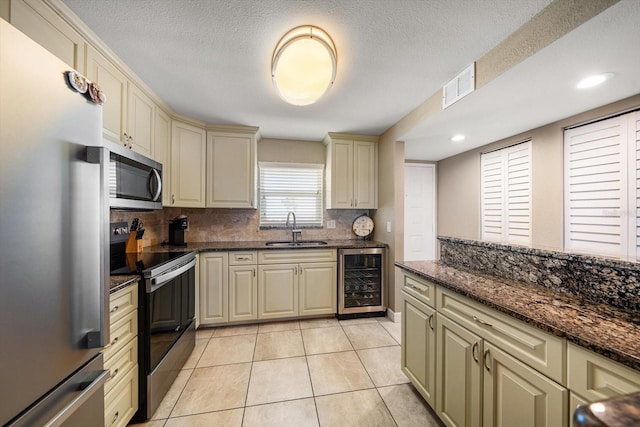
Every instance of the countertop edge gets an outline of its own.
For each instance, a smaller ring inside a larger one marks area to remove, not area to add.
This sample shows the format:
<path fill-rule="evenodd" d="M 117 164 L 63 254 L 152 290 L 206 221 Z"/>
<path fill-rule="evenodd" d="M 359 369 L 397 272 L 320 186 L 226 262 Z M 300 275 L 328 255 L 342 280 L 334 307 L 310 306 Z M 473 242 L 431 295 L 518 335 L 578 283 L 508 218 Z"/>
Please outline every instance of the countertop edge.
<path fill-rule="evenodd" d="M 340 249 L 363 248 L 388 248 L 388 244 L 376 241 L 348 240 L 323 240 L 328 243 L 325 245 L 298 247 L 266 246 L 266 241 L 231 241 L 209 242 L 188 242 L 186 247 L 153 245 L 155 246 L 144 247 L 143 252 L 157 253 L 168 252 L 187 252 L 194 251 L 198 253 L 209 252 L 268 250 L 302 250 L 325 249 Z"/>

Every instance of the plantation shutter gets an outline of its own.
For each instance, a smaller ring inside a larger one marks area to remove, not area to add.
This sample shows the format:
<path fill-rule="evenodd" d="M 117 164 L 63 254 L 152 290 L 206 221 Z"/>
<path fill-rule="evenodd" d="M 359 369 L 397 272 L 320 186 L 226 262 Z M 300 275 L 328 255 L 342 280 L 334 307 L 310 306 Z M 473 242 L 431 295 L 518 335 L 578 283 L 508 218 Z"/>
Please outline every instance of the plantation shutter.
<path fill-rule="evenodd" d="M 630 114 L 629 122 L 631 131 L 632 151 L 633 155 L 631 164 L 633 172 L 632 181 L 633 195 L 630 200 L 635 212 L 632 216 L 632 222 L 630 227 L 632 239 L 631 245 L 634 256 L 634 260 L 640 260 L 640 112 L 638 111 Z"/>
<path fill-rule="evenodd" d="M 531 239 L 531 142 L 527 141 L 513 146 L 487 153 L 481 154 L 481 229 L 482 240 L 523 245 L 529 246 Z"/>
<path fill-rule="evenodd" d="M 567 251 L 626 258 L 627 252 L 628 221 L 625 211 L 628 205 L 627 126 L 625 116 L 620 116 L 565 131 L 565 247 Z"/>
<path fill-rule="evenodd" d="M 297 226 L 322 226 L 323 214 L 323 165 L 317 164 L 295 164 L 259 163 L 259 172 L 260 226 L 285 226 L 288 212 L 295 212 Z"/>

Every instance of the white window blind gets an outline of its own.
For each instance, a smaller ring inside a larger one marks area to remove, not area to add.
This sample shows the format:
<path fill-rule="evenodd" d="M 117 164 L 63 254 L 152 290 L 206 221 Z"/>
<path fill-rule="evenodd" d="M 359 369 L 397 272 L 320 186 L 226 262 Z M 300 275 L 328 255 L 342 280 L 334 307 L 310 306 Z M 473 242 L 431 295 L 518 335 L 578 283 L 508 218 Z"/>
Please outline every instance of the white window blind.
<path fill-rule="evenodd" d="M 487 153 L 481 154 L 481 216 L 482 240 L 531 246 L 531 142 L 527 141 L 513 146 Z"/>
<path fill-rule="evenodd" d="M 633 260 L 639 259 L 640 252 L 639 248 L 638 211 L 640 192 L 639 172 L 640 166 L 640 112 L 636 112 L 565 130 L 565 249 L 572 252 L 586 253 Z"/>
<path fill-rule="evenodd" d="M 289 212 L 295 212 L 297 225 L 302 226 L 322 226 L 323 216 L 323 165 L 317 164 L 293 164 L 271 163 L 259 163 L 260 226 L 284 226 Z"/>

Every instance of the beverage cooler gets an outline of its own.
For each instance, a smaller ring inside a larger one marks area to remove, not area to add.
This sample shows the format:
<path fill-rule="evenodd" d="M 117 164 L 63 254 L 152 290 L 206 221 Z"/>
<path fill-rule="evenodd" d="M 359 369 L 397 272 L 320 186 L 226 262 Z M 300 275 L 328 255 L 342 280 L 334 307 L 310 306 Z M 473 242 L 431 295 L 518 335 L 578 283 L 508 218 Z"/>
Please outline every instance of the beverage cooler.
<path fill-rule="evenodd" d="M 364 248 L 362 249 L 339 249 L 339 286 L 338 317 L 348 318 L 358 314 L 367 315 L 384 315 L 386 308 L 386 269 L 385 248 Z"/>

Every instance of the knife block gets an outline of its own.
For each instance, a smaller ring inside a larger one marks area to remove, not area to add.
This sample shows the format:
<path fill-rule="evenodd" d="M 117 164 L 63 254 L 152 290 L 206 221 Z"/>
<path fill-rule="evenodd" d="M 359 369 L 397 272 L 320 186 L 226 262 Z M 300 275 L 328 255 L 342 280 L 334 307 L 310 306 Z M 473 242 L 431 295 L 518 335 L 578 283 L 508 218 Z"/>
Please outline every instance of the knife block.
<path fill-rule="evenodd" d="M 141 253 L 143 250 L 143 241 L 140 239 L 136 239 L 136 234 L 137 233 L 133 232 L 129 234 L 129 237 L 126 246 L 125 252 L 128 253 Z"/>

